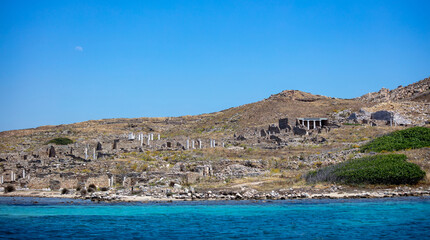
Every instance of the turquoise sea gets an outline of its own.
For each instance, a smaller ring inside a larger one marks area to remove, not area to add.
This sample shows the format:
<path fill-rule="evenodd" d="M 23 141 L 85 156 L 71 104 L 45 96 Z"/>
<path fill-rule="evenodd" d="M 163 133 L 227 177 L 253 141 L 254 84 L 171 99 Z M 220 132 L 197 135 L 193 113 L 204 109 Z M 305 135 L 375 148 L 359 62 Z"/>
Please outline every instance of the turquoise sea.
<path fill-rule="evenodd" d="M 66 238 L 81 239 L 430 239 L 430 197 L 416 197 L 381 199 L 325 200 L 244 201 L 229 201 L 162 203 L 93 203 L 89 201 L 65 199 L 24 198 L 0 197 L 0 239 L 62 239 Z"/>

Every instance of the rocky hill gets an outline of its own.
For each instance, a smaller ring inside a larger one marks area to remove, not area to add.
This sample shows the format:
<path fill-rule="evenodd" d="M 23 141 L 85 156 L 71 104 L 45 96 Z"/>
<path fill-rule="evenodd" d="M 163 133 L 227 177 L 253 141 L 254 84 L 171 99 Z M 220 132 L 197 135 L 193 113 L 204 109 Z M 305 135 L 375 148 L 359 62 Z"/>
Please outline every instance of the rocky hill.
<path fill-rule="evenodd" d="M 355 99 L 362 101 L 374 103 L 389 102 L 407 101 L 426 102 L 430 102 L 430 77 L 404 87 L 400 86 L 390 91 L 389 89 L 383 88 L 380 91 L 376 92 L 369 93 Z"/>
<path fill-rule="evenodd" d="M 430 104 L 426 102 L 429 90 L 429 77 L 419 82 L 390 91 L 386 90 L 353 99 L 339 99 L 293 90 L 287 90 L 263 100 L 213 113 L 191 116 L 156 118 L 110 119 L 94 120 L 72 124 L 0 132 L 0 164 L 1 186 L 13 185 L 17 188 L 42 189 L 85 189 L 92 185 L 118 193 L 183 199 L 192 196 L 204 196 L 196 193 L 208 191 L 227 192 L 261 192 L 302 187 L 304 183 L 302 176 L 311 170 L 360 156 L 359 146 L 378 136 L 414 125 L 425 125 L 430 118 Z M 430 172 L 429 150 L 414 150 L 406 153 L 425 170 Z M 66 139 L 66 145 L 57 145 L 58 138 Z"/>

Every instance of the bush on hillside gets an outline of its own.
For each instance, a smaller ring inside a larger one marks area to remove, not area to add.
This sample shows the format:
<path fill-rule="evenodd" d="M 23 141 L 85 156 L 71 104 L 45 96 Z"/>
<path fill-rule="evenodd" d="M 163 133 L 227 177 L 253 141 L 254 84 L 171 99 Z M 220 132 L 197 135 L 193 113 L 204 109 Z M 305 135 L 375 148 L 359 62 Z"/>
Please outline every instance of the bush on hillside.
<path fill-rule="evenodd" d="M 7 193 L 15 191 L 15 187 L 13 185 L 9 185 L 4 188 L 4 193 Z"/>
<path fill-rule="evenodd" d="M 422 127 L 413 127 L 404 130 L 396 131 L 384 136 L 377 138 L 361 147 L 361 151 L 372 151 L 376 152 L 387 151 L 396 151 L 406 149 L 414 149 L 419 148 L 426 147 L 430 146 L 430 128 Z"/>
<path fill-rule="evenodd" d="M 309 172 L 306 177 L 306 181 L 310 183 L 321 182 L 331 182 L 349 184 L 384 184 L 388 185 L 393 184 L 416 184 L 425 177 L 425 173 L 418 165 L 406 161 L 406 156 L 402 154 L 391 154 L 389 155 L 379 155 L 350 160 L 339 164 L 330 166 L 314 171 Z"/>
<path fill-rule="evenodd" d="M 73 143 L 73 140 L 72 140 L 68 138 L 57 138 L 53 139 L 47 142 L 49 143 L 47 144 L 51 143 L 57 145 L 67 145 Z"/>

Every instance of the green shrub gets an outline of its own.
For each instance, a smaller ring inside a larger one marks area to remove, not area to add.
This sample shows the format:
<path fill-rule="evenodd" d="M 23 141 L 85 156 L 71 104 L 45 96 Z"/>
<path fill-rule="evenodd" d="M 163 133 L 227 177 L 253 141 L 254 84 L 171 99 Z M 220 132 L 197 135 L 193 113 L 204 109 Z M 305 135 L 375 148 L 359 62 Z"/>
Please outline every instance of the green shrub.
<path fill-rule="evenodd" d="M 73 140 L 72 140 L 68 138 L 57 138 L 53 139 L 47 142 L 49 143 L 47 144 L 51 143 L 57 145 L 67 145 L 73 143 Z"/>
<path fill-rule="evenodd" d="M 426 147 L 430 146 L 430 128 L 422 127 L 415 127 L 407 129 L 393 132 L 389 134 L 382 137 L 377 138 L 361 147 L 361 151 L 372 151 L 376 152 L 387 151 L 394 151 L 406 149 L 414 149 L 419 148 Z"/>
<path fill-rule="evenodd" d="M 425 172 L 421 170 L 417 164 L 406 162 L 406 156 L 402 154 L 391 154 L 389 155 L 378 155 L 351 160 L 315 171 L 309 172 L 306 177 L 307 182 L 313 183 L 321 181 L 351 184 L 414 184 L 421 180 L 425 177 Z"/>
<path fill-rule="evenodd" d="M 4 193 L 7 193 L 15 191 L 15 187 L 13 185 L 9 185 L 4 188 Z"/>

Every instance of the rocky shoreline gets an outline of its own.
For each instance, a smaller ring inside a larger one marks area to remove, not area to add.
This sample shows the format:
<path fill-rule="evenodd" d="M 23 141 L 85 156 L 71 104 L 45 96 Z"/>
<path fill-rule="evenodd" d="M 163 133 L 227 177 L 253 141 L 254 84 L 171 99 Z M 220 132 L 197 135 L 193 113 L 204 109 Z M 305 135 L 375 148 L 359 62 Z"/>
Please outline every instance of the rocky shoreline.
<path fill-rule="evenodd" d="M 43 191 L 23 190 L 7 193 L 0 193 L 0 197 L 30 197 L 53 198 L 82 199 L 90 200 L 96 202 L 162 202 L 185 201 L 203 201 L 236 200 L 281 200 L 304 199 L 346 199 L 369 198 L 381 198 L 404 197 L 415 196 L 413 197 L 426 196 L 430 196 L 430 189 L 403 187 L 399 187 L 394 189 L 362 190 L 353 190 L 343 191 L 340 189 L 332 189 L 321 191 L 306 191 L 290 189 L 285 191 L 258 192 L 254 190 L 232 191 L 210 191 L 198 193 L 189 191 L 186 194 L 186 191 L 168 196 L 147 196 L 126 194 L 115 192 L 96 192 L 82 196 L 78 193 L 62 194 L 58 191 Z"/>

